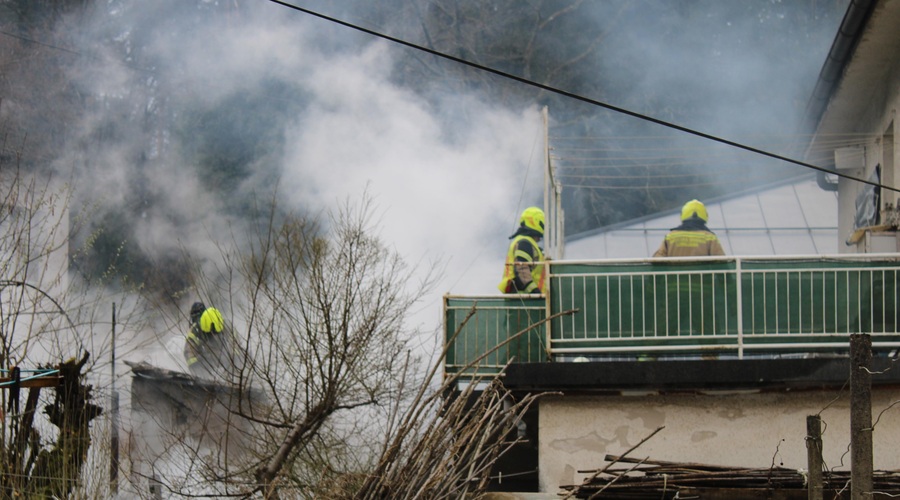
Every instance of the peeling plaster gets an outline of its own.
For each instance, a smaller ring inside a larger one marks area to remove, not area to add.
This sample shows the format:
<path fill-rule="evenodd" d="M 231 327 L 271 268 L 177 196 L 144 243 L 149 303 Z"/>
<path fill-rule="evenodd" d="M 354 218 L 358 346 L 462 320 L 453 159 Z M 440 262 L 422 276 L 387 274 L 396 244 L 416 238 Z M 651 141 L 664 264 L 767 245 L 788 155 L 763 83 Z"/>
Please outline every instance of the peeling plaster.
<path fill-rule="evenodd" d="M 622 445 L 627 445 L 628 426 L 620 426 L 615 431 L 614 437 L 607 439 L 603 438 L 597 431 L 567 439 L 560 439 L 554 440 L 550 443 L 550 447 L 559 451 L 570 454 L 583 451 L 605 454 L 610 444 L 618 442 Z"/>

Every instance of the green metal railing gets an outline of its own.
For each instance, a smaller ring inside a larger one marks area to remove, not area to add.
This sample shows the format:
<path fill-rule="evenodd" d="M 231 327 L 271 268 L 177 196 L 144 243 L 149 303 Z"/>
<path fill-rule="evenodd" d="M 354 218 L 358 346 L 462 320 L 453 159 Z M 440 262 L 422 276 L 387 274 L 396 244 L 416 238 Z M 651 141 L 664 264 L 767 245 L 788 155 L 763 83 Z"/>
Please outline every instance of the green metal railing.
<path fill-rule="evenodd" d="M 499 370 L 509 360 L 535 362 L 589 357 L 640 356 L 673 353 L 693 355 L 715 354 L 742 357 L 750 350 L 764 354 L 799 354 L 846 349 L 848 334 L 862 332 L 871 334 L 874 348 L 888 349 L 900 346 L 900 295 L 900 257 L 889 255 L 855 255 L 827 257 L 680 259 L 654 259 L 633 261 L 550 261 L 550 295 L 545 298 L 537 296 L 445 297 L 445 327 L 449 349 L 445 362 L 448 371 L 459 371 L 486 353 L 490 353 L 478 362 L 479 370 Z M 513 334 L 547 317 L 576 308 L 576 314 L 558 316 L 506 346 L 493 349 Z M 464 326 L 461 320 L 473 310 L 473 315 Z"/>
<path fill-rule="evenodd" d="M 539 295 L 501 296 L 463 297 L 444 296 L 444 311 L 447 352 L 445 358 L 445 365 L 449 371 L 466 371 L 474 373 L 477 367 L 479 373 L 497 373 L 511 358 L 523 362 L 549 361 L 549 351 L 546 343 L 547 335 L 546 326 L 531 327 L 546 318 L 546 300 Z M 510 341 L 515 335 L 524 330 L 528 330 Z"/>

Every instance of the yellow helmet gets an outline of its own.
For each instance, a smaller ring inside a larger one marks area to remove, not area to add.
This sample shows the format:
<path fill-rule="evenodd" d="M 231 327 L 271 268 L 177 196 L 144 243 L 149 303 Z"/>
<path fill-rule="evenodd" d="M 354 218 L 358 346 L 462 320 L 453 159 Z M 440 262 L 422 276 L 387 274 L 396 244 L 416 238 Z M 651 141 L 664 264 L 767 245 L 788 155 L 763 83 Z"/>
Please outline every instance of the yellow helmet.
<path fill-rule="evenodd" d="M 522 213 L 520 219 L 520 225 L 534 230 L 543 235 L 545 223 L 545 216 L 543 210 L 537 207 L 528 207 Z"/>
<path fill-rule="evenodd" d="M 224 329 L 224 321 L 220 312 L 214 308 L 206 308 L 199 321 L 200 330 L 205 333 L 221 333 Z"/>
<path fill-rule="evenodd" d="M 708 222 L 708 214 L 704 204 L 695 199 L 688 202 L 683 206 L 681 214 L 681 220 L 684 221 L 694 216 L 697 216 L 705 222 Z"/>

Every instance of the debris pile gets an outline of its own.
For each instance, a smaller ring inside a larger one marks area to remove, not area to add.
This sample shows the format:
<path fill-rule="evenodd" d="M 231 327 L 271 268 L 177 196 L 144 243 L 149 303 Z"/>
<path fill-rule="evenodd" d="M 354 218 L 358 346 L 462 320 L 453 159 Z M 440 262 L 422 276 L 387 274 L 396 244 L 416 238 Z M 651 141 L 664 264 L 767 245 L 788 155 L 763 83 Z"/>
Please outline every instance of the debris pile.
<path fill-rule="evenodd" d="M 590 475 L 582 484 L 562 486 L 561 498 L 629 499 L 719 499 L 723 498 L 760 499 L 807 499 L 808 476 L 805 470 L 779 467 L 761 468 L 728 467 L 693 463 L 683 463 L 636 459 L 606 455 L 605 460 L 611 463 L 602 469 L 578 471 Z M 823 471 L 823 487 L 824 498 L 850 498 L 850 471 Z M 900 471 L 877 471 L 873 478 L 873 490 L 887 498 L 900 496 Z"/>

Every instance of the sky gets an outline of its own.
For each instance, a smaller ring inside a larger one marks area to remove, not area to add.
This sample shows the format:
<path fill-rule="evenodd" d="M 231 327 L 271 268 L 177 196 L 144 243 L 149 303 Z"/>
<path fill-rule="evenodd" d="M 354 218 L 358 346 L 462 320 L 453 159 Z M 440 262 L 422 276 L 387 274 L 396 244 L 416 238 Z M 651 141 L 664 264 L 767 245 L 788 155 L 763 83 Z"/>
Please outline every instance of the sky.
<path fill-rule="evenodd" d="M 137 244 L 149 254 L 161 255 L 186 249 L 215 261 L 215 252 L 208 243 L 226 227 L 247 228 L 227 209 L 235 200 L 216 199 L 203 188 L 213 174 L 195 171 L 173 132 L 160 128 L 156 143 L 148 144 L 146 135 L 126 133 L 148 110 L 178 118 L 184 106 L 216 108 L 241 93 L 266 96 L 273 82 L 287 82 L 292 90 L 261 101 L 280 111 L 272 126 L 286 147 L 265 156 L 267 163 L 256 170 L 240 186 L 243 193 L 266 193 L 277 178 L 280 204 L 289 209 L 324 214 L 367 194 L 374 201 L 376 228 L 383 242 L 423 272 L 434 262 L 440 269 L 435 287 L 412 312 L 410 324 L 425 331 L 426 344 L 439 339 L 442 294 L 495 295 L 508 243 L 522 209 L 542 202 L 544 129 L 538 104 L 506 108 L 475 93 L 424 95 L 398 85 L 391 74 L 396 62 L 411 55 L 410 50 L 262 0 L 243 3 L 254 8 L 229 13 L 213 1 L 176 3 L 117 0 L 100 4 L 84 28 L 83 50 L 94 54 L 77 78 L 87 95 L 99 96 L 110 105 L 82 118 L 71 142 L 85 144 L 108 121 L 121 125 L 118 139 L 88 150 L 75 148 L 58 165 L 80 165 L 82 197 L 107 206 L 128 206 L 136 198 L 153 200 L 130 224 Z M 749 86 L 774 85 L 774 73 L 786 69 L 753 51 L 750 39 L 723 41 L 687 30 L 669 42 L 654 37 L 654 23 L 641 22 L 639 9 L 631 9 L 634 30 L 622 25 L 612 31 L 622 59 L 612 59 L 597 71 L 627 68 L 635 93 L 669 95 L 691 88 L 706 99 L 717 120 L 686 124 L 728 134 L 727 122 L 735 122 L 751 132 L 765 127 L 766 115 L 734 121 L 736 111 L 759 108 L 759 103 L 739 101 Z M 172 330 L 165 339 L 176 364 L 180 362 L 181 332 Z M 765 19 L 747 19 L 744 33 L 751 34 Z M 811 59 L 803 78 L 814 77 L 821 63 Z M 132 160 L 138 150 L 151 161 L 139 166 Z M 241 121 L 240 108 L 226 119 Z M 699 38 L 703 51 L 690 51 Z M 666 110 L 642 109 L 651 116 Z M 738 47 L 740 51 L 723 56 L 721 52 Z M 793 94 L 778 99 L 797 99 Z"/>

